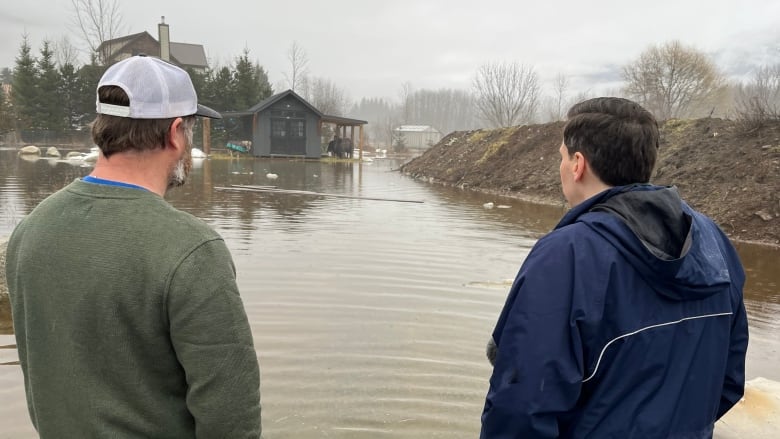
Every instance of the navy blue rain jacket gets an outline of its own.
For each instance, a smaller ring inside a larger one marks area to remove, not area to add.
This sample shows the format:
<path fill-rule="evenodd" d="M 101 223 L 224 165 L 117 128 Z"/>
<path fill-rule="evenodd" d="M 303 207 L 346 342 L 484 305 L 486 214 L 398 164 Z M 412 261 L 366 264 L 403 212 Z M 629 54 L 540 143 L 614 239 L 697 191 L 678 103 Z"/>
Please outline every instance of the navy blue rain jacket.
<path fill-rule="evenodd" d="M 736 252 L 722 231 L 707 217 L 691 209 L 679 197 L 675 189 L 648 185 L 612 187 L 570 210 L 552 232 L 539 240 L 521 267 L 492 336 L 498 349 L 482 418 L 481 438 L 711 438 L 714 422 L 742 398 L 744 387 L 744 361 L 749 336 L 742 294 L 745 275 Z"/>

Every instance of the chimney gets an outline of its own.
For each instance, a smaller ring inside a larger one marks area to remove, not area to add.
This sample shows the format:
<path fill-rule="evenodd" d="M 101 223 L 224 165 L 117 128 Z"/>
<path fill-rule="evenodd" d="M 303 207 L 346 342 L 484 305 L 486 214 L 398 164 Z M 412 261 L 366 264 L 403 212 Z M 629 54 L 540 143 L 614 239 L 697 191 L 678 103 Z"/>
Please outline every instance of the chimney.
<path fill-rule="evenodd" d="M 161 21 L 158 25 L 158 38 L 160 46 L 160 58 L 166 61 L 170 61 L 170 42 L 169 25 L 165 23 L 165 17 L 161 16 Z"/>

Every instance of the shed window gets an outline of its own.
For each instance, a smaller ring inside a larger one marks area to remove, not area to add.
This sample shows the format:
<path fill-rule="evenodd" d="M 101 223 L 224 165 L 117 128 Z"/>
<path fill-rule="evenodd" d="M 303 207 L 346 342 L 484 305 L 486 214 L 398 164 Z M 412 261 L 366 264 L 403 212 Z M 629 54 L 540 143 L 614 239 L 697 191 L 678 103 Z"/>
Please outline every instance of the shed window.
<path fill-rule="evenodd" d="M 271 125 L 272 137 L 285 137 L 286 133 L 286 120 L 271 120 Z"/>
<path fill-rule="evenodd" d="M 297 137 L 305 137 L 305 122 L 302 120 L 294 120 L 296 121 L 291 121 L 291 132 L 292 136 Z"/>

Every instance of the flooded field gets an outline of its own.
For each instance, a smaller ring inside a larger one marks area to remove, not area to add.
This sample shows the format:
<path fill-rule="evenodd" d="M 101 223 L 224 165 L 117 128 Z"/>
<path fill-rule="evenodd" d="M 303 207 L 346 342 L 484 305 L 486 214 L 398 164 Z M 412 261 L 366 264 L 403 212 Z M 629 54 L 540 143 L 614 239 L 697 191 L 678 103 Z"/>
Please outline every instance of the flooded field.
<path fill-rule="evenodd" d="M 531 205 L 512 200 L 423 184 L 393 172 L 400 162 L 380 159 L 364 164 L 244 159 L 240 160 L 207 160 L 197 163 L 189 184 L 168 195 L 172 204 L 207 221 L 224 237 L 236 263 L 239 284 L 250 321 L 261 366 L 264 435 L 268 438 L 477 438 L 490 368 L 483 351 L 515 273 L 537 238 L 555 224 L 563 212 L 563 207 Z M 748 378 L 761 376 L 780 381 L 780 341 L 777 336 L 780 325 L 780 250 L 741 244 L 738 248 L 749 275 L 745 294 L 751 327 Z M 92 169 L 60 161 L 18 159 L 14 150 L 0 150 L 0 236 L 8 235 L 17 221 L 48 195 Z M 19 365 L 0 365 L 0 438 L 35 438 L 27 411 Z M 345 195 L 352 198 L 222 190 L 233 185 L 272 185 L 283 189 Z M 12 335 L 0 335 L 0 364 L 16 361 Z M 422 203 L 369 200 L 360 197 L 412 200 Z M 482 207 L 492 201 L 494 209 Z M 268 172 L 279 176 L 268 180 Z"/>

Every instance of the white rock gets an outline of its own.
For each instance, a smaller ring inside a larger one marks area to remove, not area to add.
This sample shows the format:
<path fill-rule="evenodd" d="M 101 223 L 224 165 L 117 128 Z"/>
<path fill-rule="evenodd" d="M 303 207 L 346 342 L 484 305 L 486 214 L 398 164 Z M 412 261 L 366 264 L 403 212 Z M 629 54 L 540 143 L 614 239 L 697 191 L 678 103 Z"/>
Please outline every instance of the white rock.
<path fill-rule="evenodd" d="M 266 178 L 271 179 L 277 179 L 278 177 L 278 175 L 274 173 L 267 173 L 266 176 Z"/>
<path fill-rule="evenodd" d="M 493 202 L 483 203 L 483 208 L 488 209 L 492 209 L 494 208 L 494 204 Z"/>
<path fill-rule="evenodd" d="M 47 149 L 46 154 L 47 157 L 51 157 L 60 158 L 61 154 L 57 148 L 52 146 Z"/>
<path fill-rule="evenodd" d="M 40 149 L 36 146 L 32 145 L 28 145 L 20 149 L 18 154 L 21 155 L 40 155 Z"/>

